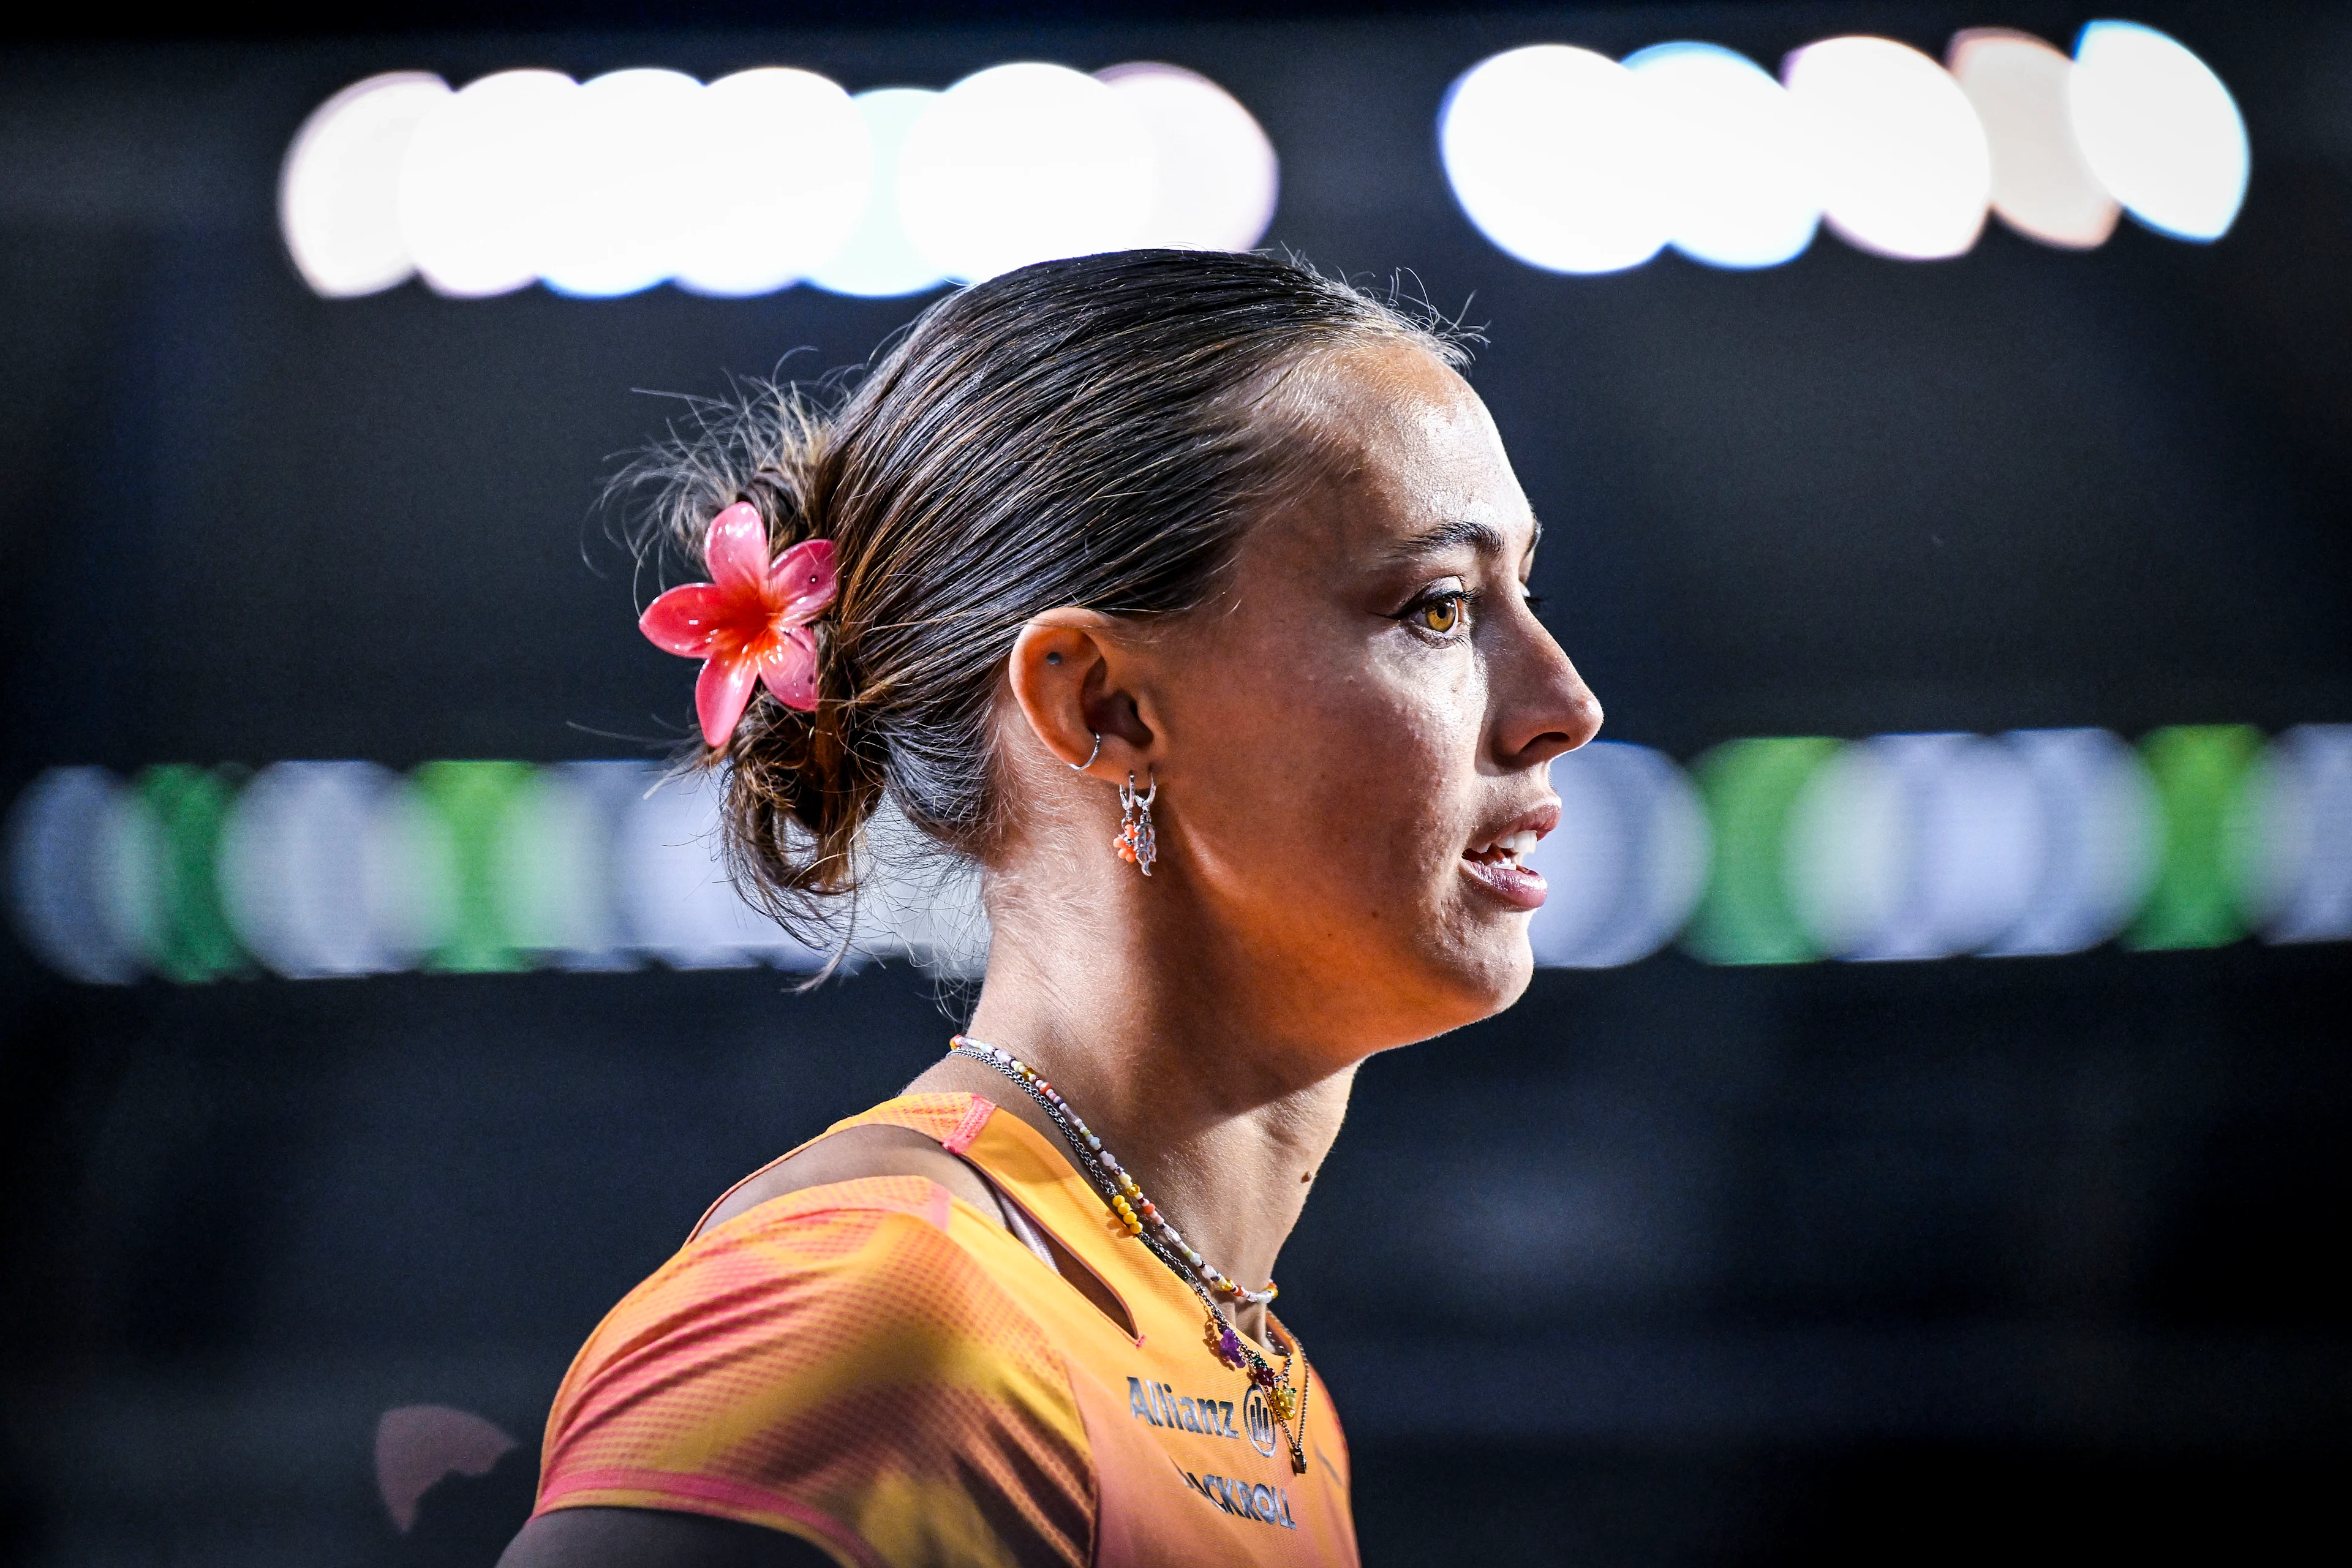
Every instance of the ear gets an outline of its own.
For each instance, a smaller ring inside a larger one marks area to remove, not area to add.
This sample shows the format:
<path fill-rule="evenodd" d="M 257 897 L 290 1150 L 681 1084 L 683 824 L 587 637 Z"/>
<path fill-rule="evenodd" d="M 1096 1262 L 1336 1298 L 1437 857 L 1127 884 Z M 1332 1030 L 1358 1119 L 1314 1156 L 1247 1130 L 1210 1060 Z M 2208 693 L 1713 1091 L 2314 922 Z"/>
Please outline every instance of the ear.
<path fill-rule="evenodd" d="M 1158 739 L 1136 700 L 1136 659 L 1114 618 L 1095 611 L 1061 607 L 1032 617 L 1018 635 L 1010 658 L 1009 675 L 1013 697 L 1045 751 L 1068 765 L 1115 781 L 1150 769 Z"/>

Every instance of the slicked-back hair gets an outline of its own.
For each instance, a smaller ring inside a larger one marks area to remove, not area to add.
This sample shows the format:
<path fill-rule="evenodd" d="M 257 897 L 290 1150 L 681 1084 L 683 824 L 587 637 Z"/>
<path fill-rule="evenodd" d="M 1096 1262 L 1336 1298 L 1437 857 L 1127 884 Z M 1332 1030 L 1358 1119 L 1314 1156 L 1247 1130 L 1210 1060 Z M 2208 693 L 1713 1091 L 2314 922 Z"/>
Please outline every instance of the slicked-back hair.
<path fill-rule="evenodd" d="M 1039 263 L 962 289 L 930 306 L 846 394 L 770 384 L 712 404 L 622 475 L 622 487 L 654 498 L 640 540 L 676 545 L 698 564 L 710 520 L 739 500 L 761 509 L 773 552 L 815 537 L 835 540 L 841 590 L 821 624 L 817 708 L 803 714 L 760 692 L 730 742 L 695 760 L 722 772 L 722 822 L 731 867 L 745 894 L 802 935 L 842 931 L 832 911 L 856 890 L 861 831 L 887 793 L 912 825 L 953 852 L 984 858 L 1005 817 L 992 755 L 992 711 L 1012 644 L 1031 616 L 1064 605 L 1131 617 L 1179 617 L 1207 602 L 1245 530 L 1318 471 L 1315 436 L 1278 395 L 1286 376 L 1320 357 L 1374 343 L 1411 343 L 1455 366 L 1465 360 L 1458 333 L 1288 260 L 1244 254 L 1141 249 Z"/>

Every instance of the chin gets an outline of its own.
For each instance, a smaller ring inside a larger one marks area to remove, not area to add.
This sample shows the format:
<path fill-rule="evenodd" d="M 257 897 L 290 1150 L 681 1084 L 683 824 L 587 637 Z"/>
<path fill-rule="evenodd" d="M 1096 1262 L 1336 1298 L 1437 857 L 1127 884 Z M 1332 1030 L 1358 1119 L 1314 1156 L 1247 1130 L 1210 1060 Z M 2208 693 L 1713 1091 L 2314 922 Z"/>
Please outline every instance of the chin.
<path fill-rule="evenodd" d="M 1534 964 L 1523 921 L 1508 940 L 1454 947 L 1424 955 L 1425 985 L 1421 988 L 1415 1026 L 1402 1044 L 1440 1035 L 1480 1021 L 1507 1009 L 1524 994 L 1532 980 Z"/>

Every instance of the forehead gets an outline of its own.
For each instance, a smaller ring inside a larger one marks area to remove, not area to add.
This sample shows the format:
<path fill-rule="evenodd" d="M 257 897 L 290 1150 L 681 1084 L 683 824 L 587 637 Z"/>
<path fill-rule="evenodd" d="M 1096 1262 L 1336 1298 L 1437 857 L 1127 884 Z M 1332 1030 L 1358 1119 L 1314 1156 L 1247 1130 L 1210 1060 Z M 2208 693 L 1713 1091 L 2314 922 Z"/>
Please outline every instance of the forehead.
<path fill-rule="evenodd" d="M 1456 372 L 1417 345 L 1397 342 L 1353 347 L 1318 361 L 1292 389 L 1303 436 L 1316 447 L 1329 506 L 1306 509 L 1367 546 L 1449 522 L 1475 522 L 1497 531 L 1517 550 L 1532 542 L 1533 518 L 1485 404 Z"/>

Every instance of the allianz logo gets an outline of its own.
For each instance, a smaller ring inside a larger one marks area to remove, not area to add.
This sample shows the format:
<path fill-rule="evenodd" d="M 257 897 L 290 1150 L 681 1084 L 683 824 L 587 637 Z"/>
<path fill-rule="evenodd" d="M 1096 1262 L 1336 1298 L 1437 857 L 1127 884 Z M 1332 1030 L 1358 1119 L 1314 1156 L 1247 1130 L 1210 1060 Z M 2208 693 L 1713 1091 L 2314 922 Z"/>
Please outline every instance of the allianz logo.
<path fill-rule="evenodd" d="M 1261 1456 L 1273 1457 L 1278 1441 L 1276 1425 L 1260 1389 L 1249 1386 L 1243 1402 L 1241 1427 L 1236 1426 L 1234 1401 L 1177 1394 L 1171 1385 L 1129 1376 L 1130 1415 L 1153 1426 L 1224 1438 L 1247 1440 Z"/>
<path fill-rule="evenodd" d="M 1179 1396 L 1169 1384 L 1149 1383 L 1131 1375 L 1129 1379 L 1131 1415 L 1154 1426 L 1198 1433 L 1208 1436 L 1238 1439 L 1244 1435 L 1234 1426 L 1234 1402 L 1204 1397 Z"/>

